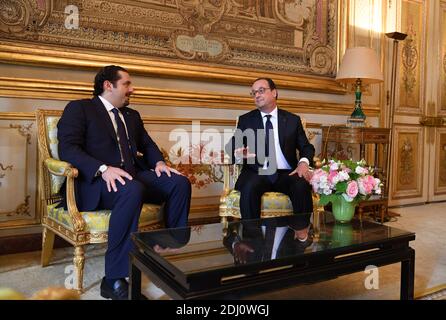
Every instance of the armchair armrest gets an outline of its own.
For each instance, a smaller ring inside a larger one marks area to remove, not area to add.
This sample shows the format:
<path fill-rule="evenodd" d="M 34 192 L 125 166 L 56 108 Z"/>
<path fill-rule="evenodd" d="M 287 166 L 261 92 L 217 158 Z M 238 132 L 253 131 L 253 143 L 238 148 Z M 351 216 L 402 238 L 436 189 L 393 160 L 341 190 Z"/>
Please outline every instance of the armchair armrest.
<path fill-rule="evenodd" d="M 69 163 L 52 158 L 47 158 L 44 162 L 45 166 L 51 174 L 59 176 L 64 176 L 67 178 L 66 185 L 66 198 L 67 202 L 68 212 L 72 220 L 73 225 L 76 232 L 81 232 L 85 230 L 86 223 L 82 216 L 79 212 L 76 204 L 75 195 L 74 180 L 78 175 L 78 170 Z"/>
<path fill-rule="evenodd" d="M 313 158 L 313 164 L 315 169 L 318 169 L 322 167 L 322 162 L 319 157 L 315 156 Z"/>
<path fill-rule="evenodd" d="M 46 166 L 50 173 L 59 176 L 63 176 L 68 177 L 70 174 L 73 178 L 77 177 L 78 173 L 77 169 L 74 168 L 70 163 L 52 158 L 48 158 L 44 160 L 45 166 Z"/>

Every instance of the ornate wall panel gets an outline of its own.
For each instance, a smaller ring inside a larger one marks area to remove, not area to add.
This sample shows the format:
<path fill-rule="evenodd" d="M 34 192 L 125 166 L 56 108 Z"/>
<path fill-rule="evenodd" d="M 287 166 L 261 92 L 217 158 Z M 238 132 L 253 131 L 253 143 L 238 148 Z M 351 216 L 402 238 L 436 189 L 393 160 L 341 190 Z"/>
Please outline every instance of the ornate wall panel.
<path fill-rule="evenodd" d="M 158 105 L 178 107 L 187 107 L 244 110 L 253 110 L 253 99 L 247 95 L 232 95 L 217 93 L 198 93 L 195 91 L 186 91 L 175 89 L 163 89 L 147 87 L 135 87 L 135 92 L 132 96 L 131 103 L 135 104 L 152 105 Z M 92 84 L 84 82 L 56 81 L 16 78 L 12 78 L 0 77 L 0 96 L 23 98 L 60 100 L 67 101 L 84 98 L 90 98 L 92 95 Z M 338 114 L 347 115 L 351 114 L 352 105 L 317 101 L 280 98 L 279 102 L 281 107 L 291 112 L 299 113 L 330 114 Z M 363 104 L 362 108 L 368 116 L 377 116 L 380 111 L 379 105 Z"/>
<path fill-rule="evenodd" d="M 404 113 L 418 114 L 422 112 L 423 106 L 423 80 L 425 57 L 424 41 L 425 39 L 425 7 L 424 2 L 417 0 L 402 0 L 402 31 L 408 35 L 406 39 L 399 48 L 400 53 L 399 98 L 399 103 L 396 109 L 397 112 Z"/>
<path fill-rule="evenodd" d="M 335 75 L 337 58 L 338 2 L 334 0 L 271 0 L 267 1 L 237 0 L 208 0 L 142 1 L 60 0 L 2 0 L 3 9 L 0 15 L 0 39 L 6 40 L 2 49 L 15 51 L 8 47 L 16 45 L 35 48 L 39 45 L 39 49 L 28 57 L 18 54 L 0 55 L 0 60 L 25 63 L 76 64 L 85 67 L 96 67 L 93 56 L 85 56 L 81 59 L 68 61 L 74 57 L 65 55 L 68 51 L 101 54 L 104 62 L 110 58 L 126 65 L 137 61 L 131 57 L 153 62 L 150 66 L 136 63 L 135 69 L 143 73 L 156 73 L 174 76 L 177 63 L 193 66 L 217 66 L 207 78 L 234 81 L 235 74 L 229 70 L 248 70 L 254 73 L 244 76 L 252 79 L 262 73 L 284 74 L 278 81 L 288 86 L 295 86 L 309 90 L 332 90 L 339 93 L 344 91 L 332 81 Z M 286 75 L 292 76 L 301 75 L 324 77 L 327 86 L 320 88 L 320 83 L 309 86 L 291 78 L 287 80 Z M 36 59 L 39 50 L 54 48 L 49 60 L 44 58 Z M 199 77 L 205 70 L 187 68 L 190 76 Z M 170 63 L 170 68 L 158 70 L 162 65 L 161 61 Z M 67 10 L 69 4 L 76 10 Z M 111 54 L 107 59 L 103 54 Z M 244 80 L 240 74 L 238 81 Z"/>
<path fill-rule="evenodd" d="M 446 114 L 446 2 L 443 1 L 441 4 L 440 20 L 441 30 L 444 30 L 441 33 L 441 44 L 440 59 L 441 57 L 440 64 L 440 89 L 441 101 L 439 110 L 441 114 Z"/>
<path fill-rule="evenodd" d="M 219 200 L 223 190 L 223 171 L 220 165 L 224 160 L 223 148 L 232 136 L 235 125 L 235 120 L 222 120 L 162 119 L 155 119 L 148 117 L 143 117 L 145 127 L 160 148 L 168 164 L 182 172 L 190 180 L 192 187 L 191 216 L 196 217 L 211 211 L 215 214 L 218 210 Z M 317 153 L 321 151 L 320 140 L 321 133 L 320 124 L 306 123 L 307 134 L 310 141 L 314 144 Z"/>
<path fill-rule="evenodd" d="M 18 226 L 39 223 L 40 217 L 36 210 L 36 140 L 35 125 L 34 121 L 9 119 L 0 116 L 0 227 Z"/>
<path fill-rule="evenodd" d="M 435 140 L 439 142 L 437 145 L 435 155 L 436 162 L 435 165 L 435 187 L 434 192 L 436 195 L 441 194 L 446 194 L 446 128 L 436 129 L 437 136 Z"/>
<path fill-rule="evenodd" d="M 422 127 L 396 126 L 395 131 L 393 159 L 392 180 L 392 199 L 402 199 L 412 197 L 418 197 L 422 195 L 423 181 L 423 169 L 424 139 L 424 130 Z"/>

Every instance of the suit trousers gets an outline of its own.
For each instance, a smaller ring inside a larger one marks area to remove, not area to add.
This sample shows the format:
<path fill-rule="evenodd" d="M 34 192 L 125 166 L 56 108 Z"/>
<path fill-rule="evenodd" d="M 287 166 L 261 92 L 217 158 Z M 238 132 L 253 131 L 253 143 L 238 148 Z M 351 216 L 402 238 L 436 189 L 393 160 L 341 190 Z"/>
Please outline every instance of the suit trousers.
<path fill-rule="evenodd" d="M 236 190 L 240 191 L 240 208 L 242 219 L 255 219 L 260 218 L 261 208 L 261 197 L 266 192 L 279 192 L 288 195 L 292 204 L 294 214 L 309 213 L 313 211 L 312 192 L 311 186 L 305 179 L 295 175 L 289 177 L 289 173 L 293 170 L 278 170 L 278 178 L 274 183 L 269 180 L 267 175 L 260 175 L 255 171 L 248 169 L 243 169 L 235 185 Z"/>
<path fill-rule="evenodd" d="M 133 180 L 124 179 L 126 185 L 122 185 L 119 181 L 116 181 L 117 188 L 117 192 L 112 191 L 108 193 L 106 182 L 102 179 L 100 204 L 98 209 L 111 209 L 112 211 L 109 223 L 108 242 L 108 246 L 105 257 L 105 275 L 109 278 L 123 278 L 128 276 L 129 272 L 129 252 L 134 248 L 130 237 L 131 233 L 137 231 L 140 214 L 143 203 L 155 203 L 160 204 L 165 201 L 165 220 L 166 228 L 183 227 L 187 225 L 188 216 L 190 207 L 191 187 L 189 180 L 183 176 L 172 173 L 170 178 L 164 173 L 158 178 L 154 171 L 139 171 Z"/>

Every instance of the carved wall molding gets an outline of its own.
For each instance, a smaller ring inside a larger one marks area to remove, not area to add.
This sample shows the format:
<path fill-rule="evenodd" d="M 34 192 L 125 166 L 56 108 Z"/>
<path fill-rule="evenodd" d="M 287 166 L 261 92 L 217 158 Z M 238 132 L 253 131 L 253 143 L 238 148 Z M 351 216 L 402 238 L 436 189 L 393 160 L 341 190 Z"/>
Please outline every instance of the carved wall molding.
<path fill-rule="evenodd" d="M 231 126 L 235 127 L 236 123 L 236 119 L 220 119 L 198 118 L 174 118 L 156 117 L 140 115 L 144 124 L 153 125 L 153 124 L 176 125 L 191 125 L 193 121 L 198 121 L 201 125 L 212 126 Z M 10 112 L 0 112 L 0 120 L 26 120 L 35 119 L 35 112 L 24 112 L 20 113 Z M 320 129 L 322 125 L 321 123 L 315 123 L 307 122 L 305 127 L 316 129 Z M 316 135 L 320 135 L 321 132 L 309 131 L 309 140 L 313 139 Z M 55 116 L 61 116 L 62 110 L 53 112 Z M 6 168 L 2 170 L 6 170 Z"/>
<path fill-rule="evenodd" d="M 439 143 L 434 147 L 436 148 L 435 157 L 435 180 L 434 187 L 435 185 L 434 193 L 437 195 L 446 194 L 446 128 L 437 129 L 436 135 L 437 135 L 436 139 Z"/>
<path fill-rule="evenodd" d="M 423 193 L 423 183 L 424 175 L 429 173 L 423 171 L 424 165 L 424 156 L 425 149 L 424 141 L 425 137 L 423 127 L 406 125 L 399 125 L 395 127 L 394 151 L 392 163 L 393 165 L 391 183 L 391 198 L 394 200 L 399 200 L 422 197 Z"/>
<path fill-rule="evenodd" d="M 27 175 L 35 169 L 32 159 L 35 152 L 32 148 L 32 140 L 35 135 L 32 129 L 34 124 L 27 119 L 17 119 L 18 114 L 11 113 L 12 117 L 0 117 L 1 121 L 13 119 L 18 120 L 26 120 L 26 123 L 5 123 L 2 127 L 2 135 L 5 140 L 2 141 L 2 146 L 5 151 L 1 156 L 11 165 L 5 166 L 1 165 L 0 178 L 4 178 L 4 184 L 1 185 L 2 199 L 0 215 L 0 227 L 7 226 L 34 224 L 41 220 L 38 216 L 32 203 L 36 198 L 32 193 L 36 190 L 32 187 L 33 183 L 33 178 Z M 11 173 L 4 177 L 4 173 L 8 168 Z M 10 136 L 8 132 L 12 132 Z M 13 138 L 18 136 L 18 139 Z"/>
<path fill-rule="evenodd" d="M 29 203 L 30 195 L 27 195 L 24 200 L 23 203 L 19 204 L 14 211 L 10 212 L 0 212 L 1 215 L 4 215 L 8 217 L 17 216 L 31 216 Z"/>
<path fill-rule="evenodd" d="M 42 30 L 42 27 L 47 23 L 53 8 L 53 0 L 34 1 L 22 0 L 2 0 L 1 3 L 2 10 L 0 12 L 0 34 L 3 33 L 10 36 L 27 38 L 36 40 L 37 33 Z"/>
<path fill-rule="evenodd" d="M 423 80 L 425 68 L 425 44 L 426 34 L 425 11 L 426 2 L 422 2 L 418 0 L 402 0 L 402 31 L 408 35 L 406 39 L 399 48 L 400 62 L 400 69 L 398 94 L 399 102 L 396 108 L 397 113 L 414 114 L 420 114 L 423 112 L 424 88 Z"/>
<path fill-rule="evenodd" d="M 0 165 L 0 188 L 2 185 L 1 179 L 3 179 L 4 178 L 6 174 L 5 172 L 8 170 L 12 171 L 11 170 L 13 169 L 13 165 L 6 165 L 4 166 L 1 162 Z"/>
<path fill-rule="evenodd" d="M 144 87 L 136 87 L 135 92 L 131 99 L 131 103 L 147 105 L 157 105 L 177 107 L 188 107 L 243 110 L 252 110 L 254 106 L 252 98 L 247 96 L 212 93 L 200 93 L 189 91 L 185 91 Z M 53 81 L 47 80 L 0 77 L 0 97 L 7 97 L 28 98 L 48 100 L 58 100 L 69 101 L 75 99 L 87 98 L 92 96 L 92 84 L 84 82 Z M 279 106 L 291 112 L 300 113 L 343 115 L 350 115 L 353 107 L 351 104 L 343 104 L 320 101 L 304 100 L 280 98 L 278 102 Z M 380 112 L 380 107 L 376 105 L 363 104 L 363 109 L 368 116 L 378 116 Z"/>
<path fill-rule="evenodd" d="M 10 124 L 10 128 L 13 128 L 18 129 L 19 134 L 26 138 L 27 143 L 30 144 L 31 144 L 31 136 L 32 136 L 31 132 L 31 128 L 33 125 L 33 123 L 31 123 L 27 125 L 20 125 Z"/>
<path fill-rule="evenodd" d="M 440 108 L 439 112 L 445 114 L 446 112 L 446 32 L 443 32 L 440 37 L 440 54 L 442 55 L 440 58 L 440 63 L 442 64 L 442 68 L 440 68 L 440 85 L 439 89 L 440 93 Z M 441 5 L 440 19 L 441 30 L 446 30 L 446 1 L 442 1 L 440 5 Z"/>
<path fill-rule="evenodd" d="M 155 59 L 147 59 L 135 57 L 130 58 L 115 54 L 106 54 L 88 50 L 67 49 L 63 47 L 27 45 L 16 41 L 12 42 L 0 39 L 0 62 L 15 64 L 28 64 L 52 67 L 71 68 L 78 68 L 94 70 L 111 63 L 123 66 L 133 74 L 167 77 L 180 78 L 217 82 L 225 82 L 236 84 L 250 85 L 255 78 L 265 76 L 265 72 L 255 71 L 248 71 L 240 69 L 208 65 L 186 64 L 179 61 L 173 62 L 168 62 Z M 340 94 L 345 94 L 347 90 L 333 79 L 320 77 L 306 76 L 298 74 L 289 75 L 273 72 L 268 72 L 269 76 L 273 78 L 278 86 L 298 90 Z"/>

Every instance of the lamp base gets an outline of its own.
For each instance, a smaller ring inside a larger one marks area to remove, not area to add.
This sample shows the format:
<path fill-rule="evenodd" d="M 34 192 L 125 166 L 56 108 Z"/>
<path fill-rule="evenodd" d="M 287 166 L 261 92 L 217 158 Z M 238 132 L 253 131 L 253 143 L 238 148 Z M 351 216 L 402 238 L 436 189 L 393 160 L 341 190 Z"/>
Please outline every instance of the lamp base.
<path fill-rule="evenodd" d="M 347 121 L 347 126 L 350 127 L 365 127 L 365 119 L 359 118 L 348 118 Z"/>

